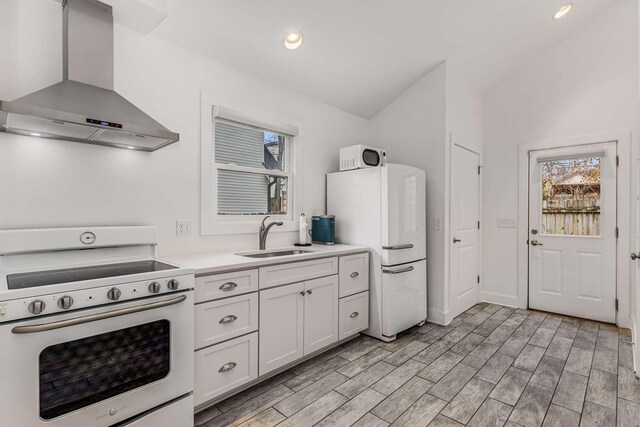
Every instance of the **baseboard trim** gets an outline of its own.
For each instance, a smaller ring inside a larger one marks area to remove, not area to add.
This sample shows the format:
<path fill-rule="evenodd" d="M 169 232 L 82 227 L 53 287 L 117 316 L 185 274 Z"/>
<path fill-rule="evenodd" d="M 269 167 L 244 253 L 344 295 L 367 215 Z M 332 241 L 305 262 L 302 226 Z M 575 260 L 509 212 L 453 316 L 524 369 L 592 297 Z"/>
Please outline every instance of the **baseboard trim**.
<path fill-rule="evenodd" d="M 488 292 L 482 292 L 482 301 L 484 302 L 502 305 L 517 308 L 527 308 L 525 307 L 519 307 L 518 300 L 517 296 L 511 296 L 500 294 Z"/>
<path fill-rule="evenodd" d="M 428 309 L 428 316 L 427 321 L 431 323 L 435 323 L 436 324 L 445 326 L 449 324 L 452 320 L 449 315 L 449 311 L 445 312 L 441 310 L 433 309 Z"/>

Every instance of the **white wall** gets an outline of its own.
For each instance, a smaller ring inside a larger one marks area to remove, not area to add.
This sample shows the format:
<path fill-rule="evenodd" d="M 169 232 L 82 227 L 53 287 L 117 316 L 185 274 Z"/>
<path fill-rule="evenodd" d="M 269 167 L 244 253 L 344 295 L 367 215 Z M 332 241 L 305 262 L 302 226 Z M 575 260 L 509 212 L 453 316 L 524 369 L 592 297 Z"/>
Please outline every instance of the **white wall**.
<path fill-rule="evenodd" d="M 454 134 L 480 147 L 483 140 L 483 94 L 470 84 L 446 61 L 431 70 L 419 81 L 370 120 L 368 143 L 386 149 L 389 163 L 402 163 L 418 167 L 426 171 L 427 181 L 427 251 L 428 273 L 428 320 L 443 324 L 448 324 L 457 313 L 451 313 L 449 301 L 448 232 L 449 145 L 450 135 Z"/>
<path fill-rule="evenodd" d="M 456 172 L 451 171 L 451 160 L 452 140 L 464 140 L 465 146 L 477 149 L 481 158 L 484 136 L 484 102 L 483 93 L 465 78 L 463 69 L 459 68 L 455 61 L 447 61 L 446 98 L 446 130 L 445 167 L 445 227 L 444 246 L 445 266 L 444 285 L 445 293 L 445 318 L 444 323 L 448 324 L 454 318 L 469 308 L 458 303 L 451 293 L 450 276 L 450 254 L 453 236 L 451 232 L 450 191 L 451 174 Z M 475 292 L 475 301 L 468 299 L 469 303 L 478 303 L 482 300 L 480 292 Z M 482 276 L 480 261 L 478 274 Z"/>
<path fill-rule="evenodd" d="M 444 239 L 445 185 L 446 95 L 446 63 L 441 63 L 432 70 L 422 79 L 372 118 L 370 122 L 368 144 L 383 148 L 387 151 L 387 159 L 389 163 L 401 163 L 417 167 L 426 171 L 427 181 L 427 255 L 428 277 L 428 309 L 429 319 L 442 322 L 445 310 L 444 277 Z M 433 230 L 434 221 L 439 221 L 441 225 L 440 230 Z"/>
<path fill-rule="evenodd" d="M 160 255 L 207 251 L 257 248 L 257 234 L 225 236 L 199 236 L 200 93 L 204 90 L 213 95 L 220 105 L 245 112 L 287 118 L 298 124 L 303 132 L 303 210 L 308 215 L 323 213 L 325 204 L 324 174 L 338 169 L 338 147 L 361 143 L 366 131 L 367 121 L 316 101 L 280 88 L 178 47 L 115 25 L 115 85 L 117 91 L 170 129 L 181 134 L 180 142 L 154 153 L 146 153 L 61 141 L 54 141 L 0 133 L 0 229 L 95 225 L 156 225 L 160 230 Z M 11 44 L 3 46 L 3 58 L 17 58 L 15 71 L 0 78 L 0 99 L 12 99 L 61 80 L 61 8 L 58 2 L 37 0 L 5 0 L 0 7 L 0 21 L 14 22 L 0 29 L 3 40 L 12 40 Z M 194 232 L 190 237 L 175 237 L 175 219 L 193 220 Z M 268 243 L 270 247 L 292 243 L 298 233 L 272 233 Z"/>
<path fill-rule="evenodd" d="M 484 184 L 483 288 L 485 300 L 517 306 L 517 247 L 517 229 L 497 228 L 497 218 L 518 218 L 518 144 L 529 144 L 544 140 L 622 130 L 633 132 L 634 160 L 638 153 L 638 8 L 635 0 L 621 0 L 561 43 L 535 55 L 524 69 L 485 95 Z M 636 192 L 634 183 L 631 194 Z"/>

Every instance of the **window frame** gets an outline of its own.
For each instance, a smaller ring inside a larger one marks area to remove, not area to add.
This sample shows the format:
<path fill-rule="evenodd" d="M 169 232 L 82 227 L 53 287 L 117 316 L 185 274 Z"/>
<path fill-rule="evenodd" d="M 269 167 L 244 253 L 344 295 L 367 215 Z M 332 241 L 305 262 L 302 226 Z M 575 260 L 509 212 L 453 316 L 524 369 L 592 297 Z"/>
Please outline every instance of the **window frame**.
<path fill-rule="evenodd" d="M 300 224 L 295 219 L 299 216 L 302 196 L 301 187 L 297 169 L 301 159 L 300 136 L 297 126 L 289 125 L 290 121 L 279 121 L 237 111 L 223 107 L 212 102 L 204 94 L 201 106 L 201 210 L 200 235 L 237 234 L 257 233 L 260 223 L 267 216 L 275 220 L 283 221 L 283 226 L 273 228 L 271 232 L 297 231 Z M 218 170 L 277 176 L 287 178 L 287 214 L 282 215 L 218 215 Z M 273 132 L 285 137 L 285 171 L 262 169 L 215 162 L 215 119 L 245 127 Z"/>

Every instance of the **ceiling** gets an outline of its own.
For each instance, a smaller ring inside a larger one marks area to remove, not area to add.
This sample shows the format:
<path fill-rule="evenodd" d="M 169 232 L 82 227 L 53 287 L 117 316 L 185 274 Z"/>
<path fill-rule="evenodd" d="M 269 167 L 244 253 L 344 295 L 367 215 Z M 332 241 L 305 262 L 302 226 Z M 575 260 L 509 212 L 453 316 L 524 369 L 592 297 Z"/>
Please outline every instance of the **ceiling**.
<path fill-rule="evenodd" d="M 422 77 L 434 66 L 444 60 L 466 77 L 482 91 L 487 90 L 525 64 L 543 49 L 558 43 L 571 32 L 619 0 L 573 0 L 574 8 L 565 18 L 555 21 L 552 17 L 556 10 L 569 0 L 168 0 L 168 16 L 151 34 L 229 65 L 250 74 L 365 118 L 371 117 Z M 291 29 L 300 29 L 306 38 L 299 49 L 292 51 L 283 48 L 282 37 Z"/>

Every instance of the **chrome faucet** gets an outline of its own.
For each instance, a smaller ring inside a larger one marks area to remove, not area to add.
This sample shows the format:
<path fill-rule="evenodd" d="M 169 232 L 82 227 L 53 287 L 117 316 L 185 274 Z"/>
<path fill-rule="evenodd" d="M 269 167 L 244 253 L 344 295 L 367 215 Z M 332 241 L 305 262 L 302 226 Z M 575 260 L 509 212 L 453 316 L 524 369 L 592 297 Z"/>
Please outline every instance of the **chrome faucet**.
<path fill-rule="evenodd" d="M 271 227 L 275 225 L 280 226 L 284 225 L 282 221 L 274 221 L 265 226 L 265 222 L 270 216 L 266 216 L 263 220 L 259 230 L 259 250 L 266 250 L 266 241 L 268 233 Z"/>

